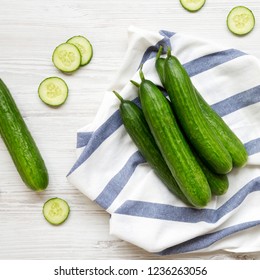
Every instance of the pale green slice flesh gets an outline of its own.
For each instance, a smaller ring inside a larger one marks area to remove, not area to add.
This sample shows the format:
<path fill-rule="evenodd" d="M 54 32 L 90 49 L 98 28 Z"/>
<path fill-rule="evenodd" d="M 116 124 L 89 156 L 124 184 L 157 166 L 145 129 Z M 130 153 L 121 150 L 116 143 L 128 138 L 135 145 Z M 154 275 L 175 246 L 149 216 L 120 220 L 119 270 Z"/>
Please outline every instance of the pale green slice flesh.
<path fill-rule="evenodd" d="M 230 12 L 227 17 L 227 25 L 230 31 L 235 34 L 240 35 L 244 35 L 249 33 L 254 28 L 255 24 L 255 19 L 254 15 L 252 11 L 246 7 L 242 6 L 238 6 L 233 8 Z"/>
<path fill-rule="evenodd" d="M 81 63 L 81 55 L 79 50 L 75 45 L 68 43 L 63 43 L 58 46 L 55 49 L 52 56 L 52 60 L 56 68 L 62 71 L 67 73 L 72 72 L 76 70 L 80 67 Z"/>
<path fill-rule="evenodd" d="M 191 12 L 195 12 L 201 9 L 204 5 L 206 1 L 207 0 L 180 0 L 181 5 L 187 10 Z"/>
<path fill-rule="evenodd" d="M 64 200 L 60 198 L 52 198 L 45 202 L 45 203 L 43 207 L 43 214 L 46 220 L 50 223 L 54 225 L 59 225 L 63 223 L 68 217 L 70 210 L 70 208 L 67 202 Z"/>
<path fill-rule="evenodd" d="M 81 54 L 81 66 L 87 65 L 91 60 L 93 55 L 93 49 L 91 44 L 88 39 L 82 36 L 74 36 L 67 41 L 67 43 L 70 43 L 76 46 L 79 50 Z"/>
<path fill-rule="evenodd" d="M 68 87 L 65 81 L 62 79 L 58 77 L 51 77 L 44 79 L 40 84 L 38 90 L 38 94 L 41 100 L 48 105 L 53 106 L 59 106 L 63 104 L 66 100 L 68 96 Z"/>

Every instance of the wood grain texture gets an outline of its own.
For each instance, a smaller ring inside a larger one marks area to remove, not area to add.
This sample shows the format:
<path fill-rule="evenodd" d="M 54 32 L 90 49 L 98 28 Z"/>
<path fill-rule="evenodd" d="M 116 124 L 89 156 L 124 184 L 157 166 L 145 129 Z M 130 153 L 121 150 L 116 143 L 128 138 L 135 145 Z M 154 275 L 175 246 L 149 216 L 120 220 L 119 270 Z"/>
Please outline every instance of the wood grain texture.
<path fill-rule="evenodd" d="M 97 205 L 84 196 L 66 181 L 66 176 L 75 160 L 76 131 L 92 121 L 102 100 L 104 91 L 116 75 L 127 46 L 127 29 L 130 24 L 153 31 L 163 29 L 187 33 L 206 38 L 211 41 L 241 49 L 260 58 L 259 28 L 257 23 L 254 31 L 246 37 L 237 37 L 228 32 L 226 25 L 226 15 L 233 6 L 241 4 L 241 1 L 208 1 L 200 12 L 191 14 L 183 9 L 178 1 L 166 0 L 120 0 L 72 0 L 44 0 L 2 0 L 0 20 L 0 76 L 10 89 L 40 149 L 48 167 L 50 178 L 50 185 L 44 193 L 35 193 L 26 188 L 19 177 L 2 141 L 0 141 L 0 181 L 0 259 L 260 259 L 260 253 L 250 254 L 239 254 L 220 252 L 209 254 L 192 254 L 161 257 L 148 253 L 109 234 L 109 215 Z M 72 75 L 65 76 L 56 70 L 52 64 L 51 57 L 54 47 L 71 37 L 79 34 L 87 36 L 94 47 L 94 57 L 90 64 Z M 69 97 L 65 105 L 57 109 L 52 109 L 41 102 L 37 95 L 37 89 L 40 82 L 45 78 L 53 75 L 65 78 L 70 90 Z M 50 226 L 42 216 L 42 205 L 49 197 L 59 196 L 67 200 L 71 207 L 71 214 L 65 224 L 59 227 Z M 246 5 L 254 11 L 256 19 L 260 21 L 260 9 L 259 0 L 246 1 Z"/>

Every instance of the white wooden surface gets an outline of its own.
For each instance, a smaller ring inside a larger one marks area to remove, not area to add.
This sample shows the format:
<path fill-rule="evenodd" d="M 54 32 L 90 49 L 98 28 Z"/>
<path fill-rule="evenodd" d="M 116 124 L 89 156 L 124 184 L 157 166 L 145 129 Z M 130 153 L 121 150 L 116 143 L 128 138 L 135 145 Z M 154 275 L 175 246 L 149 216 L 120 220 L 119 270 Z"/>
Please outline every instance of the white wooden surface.
<path fill-rule="evenodd" d="M 42 0 L 0 0 L 0 76 L 10 89 L 40 149 L 48 167 L 50 178 L 49 188 L 43 193 L 37 194 L 26 188 L 19 177 L 1 139 L 0 145 L 0 259 L 198 259 L 260 259 L 260 252 L 252 254 L 239 254 L 220 252 L 209 254 L 176 255 L 165 257 L 159 257 L 109 235 L 109 215 L 67 182 L 66 175 L 75 160 L 76 130 L 91 122 L 101 102 L 104 91 L 115 75 L 123 57 L 127 46 L 127 26 L 134 25 L 154 31 L 163 29 L 194 34 L 218 43 L 222 43 L 246 51 L 260 58 L 260 7 L 259 0 L 245 1 L 209 0 L 200 12 L 192 14 L 185 11 L 180 5 L 178 0 Z M 86 35 L 94 46 L 94 57 L 90 64 L 71 76 L 64 76 L 52 66 L 51 57 L 54 47 L 73 35 Z M 37 87 L 43 78 L 57 74 L 67 80 L 70 90 L 70 95 L 65 105 L 57 109 L 52 109 L 44 105 L 37 96 Z M 227 29 L 225 19 L 232 6 L 245 4 L 254 11 L 256 18 L 256 27 L 252 33 L 242 38 L 232 35 Z M 66 223 L 59 227 L 50 226 L 44 219 L 41 212 L 43 203 L 49 198 L 55 196 L 64 197 L 71 205 L 71 214 Z"/>

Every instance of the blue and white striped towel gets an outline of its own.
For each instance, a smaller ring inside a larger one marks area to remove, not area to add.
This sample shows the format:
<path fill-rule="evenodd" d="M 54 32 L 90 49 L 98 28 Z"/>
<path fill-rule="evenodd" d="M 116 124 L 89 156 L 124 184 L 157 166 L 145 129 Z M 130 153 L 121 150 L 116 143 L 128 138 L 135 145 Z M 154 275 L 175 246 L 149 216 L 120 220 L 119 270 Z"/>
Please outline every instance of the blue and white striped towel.
<path fill-rule="evenodd" d="M 77 159 L 68 176 L 68 180 L 83 193 L 110 213 L 110 233 L 150 252 L 161 254 L 171 254 L 191 252 L 206 252 L 218 250 L 237 252 L 260 252 L 260 61 L 254 57 L 236 49 L 226 48 L 185 35 L 167 31 L 151 32 L 133 27 L 129 27 L 129 44 L 122 66 L 114 81 L 105 94 L 104 99 L 93 122 L 77 132 Z M 159 45 L 171 46 L 173 53 L 179 58 L 191 77 L 194 84 L 207 101 L 221 116 L 244 143 L 249 154 L 248 164 L 242 169 L 235 169 L 228 175 L 230 183 L 229 191 L 223 196 L 215 197 L 205 209 L 199 210 L 189 208 L 173 196 L 159 180 L 140 154 L 125 130 L 118 111 L 119 102 L 112 92 L 115 88 L 126 99 L 137 100 L 137 89 L 128 81 L 132 79 L 139 82 L 138 67 L 144 62 L 143 70 L 146 78 L 150 79 L 157 84 L 161 85 L 155 70 L 155 58 Z"/>

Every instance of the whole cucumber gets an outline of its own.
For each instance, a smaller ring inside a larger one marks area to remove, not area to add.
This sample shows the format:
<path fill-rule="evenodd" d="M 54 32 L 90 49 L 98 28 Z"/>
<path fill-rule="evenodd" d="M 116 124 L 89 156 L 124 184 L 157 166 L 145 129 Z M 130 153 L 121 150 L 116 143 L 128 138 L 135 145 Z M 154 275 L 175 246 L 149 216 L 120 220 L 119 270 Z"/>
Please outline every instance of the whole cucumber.
<path fill-rule="evenodd" d="M 207 165 L 215 172 L 221 174 L 226 174 L 232 170 L 232 159 L 228 151 L 212 128 L 205 117 L 199 103 L 189 76 L 186 71 L 177 58 L 168 52 L 168 54 L 164 66 L 164 72 L 165 76 L 164 84 L 167 92 L 168 92 L 173 108 L 178 119 L 186 136 L 193 145 L 195 150 Z"/>
<path fill-rule="evenodd" d="M 205 207 L 211 199 L 211 192 L 206 178 L 184 137 L 181 132 L 168 101 L 154 83 L 144 78 L 141 69 L 140 74 L 142 80 L 139 89 L 139 95 L 144 115 L 152 134 L 161 153 L 173 176 L 184 194 L 191 204 L 199 208 Z"/>
<path fill-rule="evenodd" d="M 10 92 L 4 83 L 0 78 L 0 133 L 16 167 L 24 183 L 30 188 L 35 191 L 43 191 L 48 185 L 48 173 L 44 162 L 33 138 Z"/>
<path fill-rule="evenodd" d="M 119 108 L 121 117 L 125 128 L 131 138 L 144 158 L 154 171 L 155 173 L 170 191 L 185 203 L 190 204 L 180 189 L 177 183 L 173 177 L 159 150 L 151 133 L 142 111 L 135 103 L 129 100 L 123 99 L 118 93 L 114 91 L 115 95 L 119 98 L 120 102 Z"/>
<path fill-rule="evenodd" d="M 205 117 L 208 121 L 223 144 L 230 154 L 232 159 L 233 165 L 235 167 L 243 167 L 247 163 L 248 155 L 245 147 L 241 141 L 236 135 L 224 121 L 210 106 L 204 99 L 195 87 L 194 88 L 201 108 L 203 112 Z"/>
<path fill-rule="evenodd" d="M 229 185 L 229 183 L 228 178 L 226 174 L 217 174 L 208 168 L 195 152 L 193 148 L 192 150 L 205 175 L 209 184 L 211 191 L 213 195 L 222 195 L 226 193 L 228 189 Z M 162 85 L 164 85 L 164 68 L 165 58 L 159 57 L 156 60 L 156 70 L 161 81 Z M 210 108 L 209 106 L 210 110 L 213 110 Z"/>
<path fill-rule="evenodd" d="M 241 141 L 225 122 L 211 107 L 205 100 L 194 86 L 195 92 L 196 96 L 197 94 L 197 99 L 203 112 L 205 117 L 208 121 L 223 144 L 230 154 L 232 159 L 233 166 L 237 167 L 241 167 L 245 165 L 247 161 L 248 157 L 247 151 L 246 151 L 245 147 Z M 164 64 L 167 59 L 160 57 L 160 51 L 158 54 L 155 65 L 159 77 L 163 86 L 165 81 L 164 68 Z"/>

